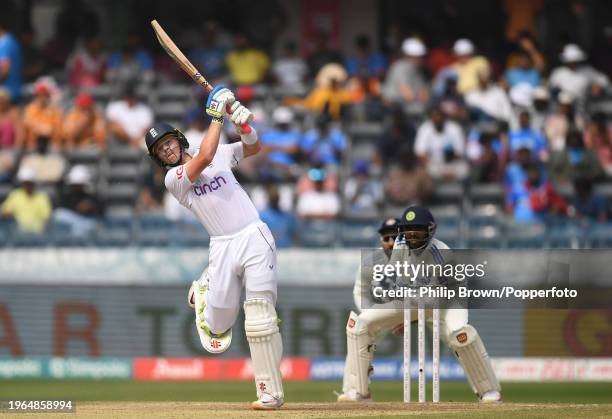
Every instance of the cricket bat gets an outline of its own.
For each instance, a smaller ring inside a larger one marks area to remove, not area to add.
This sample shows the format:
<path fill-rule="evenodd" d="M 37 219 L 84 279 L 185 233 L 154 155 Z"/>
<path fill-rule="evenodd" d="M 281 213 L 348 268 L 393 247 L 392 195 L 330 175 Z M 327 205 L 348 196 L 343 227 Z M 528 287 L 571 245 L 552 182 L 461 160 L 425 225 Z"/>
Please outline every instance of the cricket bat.
<path fill-rule="evenodd" d="M 203 87 L 208 92 L 212 91 L 213 88 L 201 73 L 188 59 L 176 45 L 156 20 L 152 20 L 151 23 L 157 38 L 159 42 L 166 52 L 181 68 L 185 72 L 197 83 Z M 243 133 L 248 134 L 251 132 L 251 127 L 246 123 L 239 126 Z M 227 110 L 229 113 L 229 105 Z"/>

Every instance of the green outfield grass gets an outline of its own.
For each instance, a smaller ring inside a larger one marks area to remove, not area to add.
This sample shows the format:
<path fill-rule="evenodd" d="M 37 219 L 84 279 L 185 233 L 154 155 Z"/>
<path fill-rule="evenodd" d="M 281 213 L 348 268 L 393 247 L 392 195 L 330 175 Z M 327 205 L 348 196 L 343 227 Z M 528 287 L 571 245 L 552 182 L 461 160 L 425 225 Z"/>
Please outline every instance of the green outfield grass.
<path fill-rule="evenodd" d="M 90 381 L 82 380 L 16 380 L 12 381 L 0 381 L 0 399 L 71 399 L 79 401 L 191 401 L 234 402 L 251 400 L 254 396 L 254 385 L 249 382 L 136 382 L 120 380 Z M 575 404 L 588 403 L 612 403 L 612 383 L 504 383 L 503 388 L 503 398 L 505 402 L 530 403 L 571 403 Z M 286 400 L 290 402 L 335 402 L 334 390 L 340 390 L 341 382 L 286 382 L 285 386 Z M 465 382 L 441 382 L 441 402 L 474 402 L 475 398 Z M 400 382 L 375 382 L 372 386 L 373 397 L 377 401 L 402 401 L 402 386 Z M 416 383 L 413 382 L 413 400 L 416 399 Z M 431 387 L 426 395 L 431 398 Z"/>

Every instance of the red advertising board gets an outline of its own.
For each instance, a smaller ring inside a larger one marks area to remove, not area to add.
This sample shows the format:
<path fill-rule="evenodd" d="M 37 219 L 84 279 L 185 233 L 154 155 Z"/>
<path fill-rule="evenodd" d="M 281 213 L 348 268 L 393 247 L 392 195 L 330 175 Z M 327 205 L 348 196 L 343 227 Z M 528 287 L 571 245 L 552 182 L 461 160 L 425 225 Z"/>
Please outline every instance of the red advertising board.
<path fill-rule="evenodd" d="M 184 380 L 204 380 L 208 381 L 227 380 L 252 380 L 253 376 L 250 358 L 201 358 L 135 358 L 133 368 L 134 380 L 156 381 L 173 380 L 179 381 Z M 310 376 L 310 360 L 306 358 L 285 358 L 281 364 L 281 372 L 285 380 L 308 380 Z"/>

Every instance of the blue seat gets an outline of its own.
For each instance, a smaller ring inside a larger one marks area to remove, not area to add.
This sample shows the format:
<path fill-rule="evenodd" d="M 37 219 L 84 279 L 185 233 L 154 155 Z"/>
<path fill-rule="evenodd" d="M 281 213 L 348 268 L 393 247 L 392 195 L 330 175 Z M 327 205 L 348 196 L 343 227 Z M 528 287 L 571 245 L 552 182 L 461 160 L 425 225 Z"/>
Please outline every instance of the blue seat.
<path fill-rule="evenodd" d="M 75 236 L 73 233 L 70 225 L 62 222 L 52 221 L 49 226 L 47 232 L 54 246 L 67 247 L 79 246 L 78 247 L 93 245 L 93 234 Z"/>
<path fill-rule="evenodd" d="M 133 223 L 131 218 L 109 218 L 104 220 L 95 235 L 95 243 L 99 246 L 127 246 L 131 244 L 133 240 Z"/>
<path fill-rule="evenodd" d="M 498 226 L 486 225 L 481 227 L 469 227 L 468 229 L 467 248 L 474 249 L 498 249 L 503 247 L 502 237 Z"/>
<path fill-rule="evenodd" d="M 139 218 L 136 223 L 137 227 L 137 231 L 136 235 L 138 244 L 142 246 L 166 246 L 171 244 L 175 226 L 174 223 L 163 216 L 155 215 L 146 215 Z"/>
<path fill-rule="evenodd" d="M 184 222 L 180 222 L 175 224 L 173 228 L 170 230 L 169 244 L 182 247 L 208 247 L 209 243 L 209 235 L 203 227 L 197 223 Z"/>
<path fill-rule="evenodd" d="M 14 227 L 14 221 L 10 219 L 0 219 L 0 247 L 5 247 L 10 245 L 13 231 Z"/>
<path fill-rule="evenodd" d="M 336 222 L 330 221 L 303 221 L 299 223 L 297 232 L 299 245 L 306 247 L 333 247 L 338 238 Z"/>
<path fill-rule="evenodd" d="M 22 232 L 15 230 L 12 236 L 11 244 L 16 247 L 43 247 L 51 244 L 50 238 L 45 233 L 39 234 L 24 232 Z"/>
<path fill-rule="evenodd" d="M 343 246 L 350 247 L 357 247 L 370 248 L 379 246 L 379 236 L 377 232 L 378 225 L 370 223 L 360 223 L 352 221 L 344 221 L 339 228 L 339 235 Z"/>
<path fill-rule="evenodd" d="M 612 223 L 601 224 L 603 223 L 593 223 L 588 229 L 586 236 L 587 237 L 586 246 L 593 248 L 612 248 Z"/>

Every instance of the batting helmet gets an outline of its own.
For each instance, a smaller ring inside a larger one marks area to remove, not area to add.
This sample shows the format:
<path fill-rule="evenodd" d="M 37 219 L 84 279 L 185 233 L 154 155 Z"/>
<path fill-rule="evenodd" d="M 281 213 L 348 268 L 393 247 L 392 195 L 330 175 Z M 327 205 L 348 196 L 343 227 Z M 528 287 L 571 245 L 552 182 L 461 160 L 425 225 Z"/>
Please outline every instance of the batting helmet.
<path fill-rule="evenodd" d="M 414 250 L 421 250 L 427 247 L 434 236 L 437 226 L 434 217 L 428 209 L 420 206 L 412 206 L 405 209 L 400 219 L 399 230 L 400 233 L 406 235 L 406 240 L 410 248 Z M 421 231 L 426 232 L 426 235 L 422 237 L 410 237 L 410 233 L 415 231 Z"/>
<path fill-rule="evenodd" d="M 154 146 L 163 138 L 168 135 L 173 135 L 178 139 L 181 150 L 181 153 L 189 147 L 189 143 L 183 133 L 178 129 L 173 127 L 169 124 L 164 122 L 159 122 L 152 126 L 147 132 L 145 136 L 145 141 L 150 157 L 163 168 L 174 167 L 182 164 L 182 156 L 176 164 L 167 164 L 161 161 L 154 153 Z"/>
<path fill-rule="evenodd" d="M 391 234 L 396 233 L 397 235 L 399 223 L 399 219 L 395 218 L 387 218 L 389 219 L 385 219 L 378 230 L 378 233 L 381 235 Z"/>

